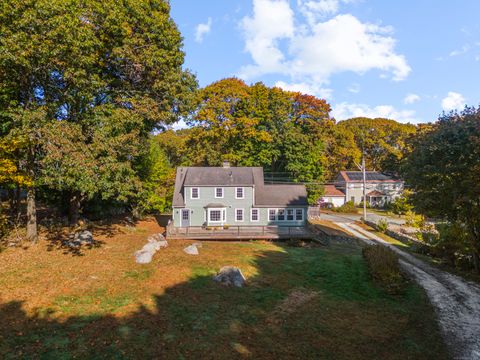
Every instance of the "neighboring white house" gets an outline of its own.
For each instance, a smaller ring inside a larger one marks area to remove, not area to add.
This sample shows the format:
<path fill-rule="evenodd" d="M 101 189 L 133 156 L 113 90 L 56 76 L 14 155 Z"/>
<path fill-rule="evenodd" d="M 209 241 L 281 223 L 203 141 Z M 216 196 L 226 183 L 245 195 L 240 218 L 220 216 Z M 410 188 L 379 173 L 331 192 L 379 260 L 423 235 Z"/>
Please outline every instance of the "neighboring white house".
<path fill-rule="evenodd" d="M 375 171 L 366 171 L 366 197 L 371 207 L 380 207 L 400 196 L 402 194 L 404 187 L 404 181 L 394 176 Z M 363 199 L 363 175 L 361 171 L 341 171 L 335 181 L 335 187 L 344 193 L 346 201 L 352 201 L 357 205 L 361 203 Z"/>
<path fill-rule="evenodd" d="M 324 203 L 331 203 L 335 206 L 340 206 L 348 201 L 352 201 L 357 205 L 361 203 L 363 199 L 363 175 L 361 171 L 341 171 L 335 179 L 335 185 L 325 185 L 325 194 L 320 201 Z M 390 175 L 374 171 L 366 171 L 366 197 L 371 207 L 381 207 L 397 198 L 402 194 L 404 187 L 404 183 L 402 180 Z"/>
<path fill-rule="evenodd" d="M 337 207 L 342 206 L 345 202 L 345 193 L 335 187 L 335 185 L 325 185 L 325 192 L 321 200 L 322 203 L 331 203 L 333 206 Z"/>

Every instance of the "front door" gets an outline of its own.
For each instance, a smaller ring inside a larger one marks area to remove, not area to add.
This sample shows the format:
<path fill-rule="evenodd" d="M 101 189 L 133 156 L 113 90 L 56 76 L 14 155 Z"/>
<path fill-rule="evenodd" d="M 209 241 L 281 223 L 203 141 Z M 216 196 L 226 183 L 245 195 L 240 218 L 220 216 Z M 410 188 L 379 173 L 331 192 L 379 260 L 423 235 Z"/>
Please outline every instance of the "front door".
<path fill-rule="evenodd" d="M 181 227 L 189 227 L 190 225 L 190 210 L 188 209 L 182 209 L 181 212 Z"/>

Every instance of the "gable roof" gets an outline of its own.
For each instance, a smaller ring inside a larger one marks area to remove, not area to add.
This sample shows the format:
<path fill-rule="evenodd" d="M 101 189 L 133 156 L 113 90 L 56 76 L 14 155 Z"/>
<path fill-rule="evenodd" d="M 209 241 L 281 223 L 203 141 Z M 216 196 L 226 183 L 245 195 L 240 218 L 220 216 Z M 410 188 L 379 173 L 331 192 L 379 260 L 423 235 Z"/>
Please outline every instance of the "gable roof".
<path fill-rule="evenodd" d="M 186 174 L 184 182 L 184 186 L 250 186 L 254 185 L 254 180 L 253 167 L 231 167 L 227 168 L 221 167 L 190 167 L 185 168 Z"/>
<path fill-rule="evenodd" d="M 177 167 L 175 186 L 172 205 L 175 207 L 181 207 L 185 205 L 184 190 L 185 186 L 255 186 L 255 206 L 308 206 L 306 189 L 304 185 L 295 184 L 281 185 L 264 185 L 263 167 L 231 167 L 227 168 L 221 167 Z"/>
<path fill-rule="evenodd" d="M 265 185 L 259 186 L 259 188 L 255 190 L 255 206 L 263 207 L 264 206 L 277 206 L 281 207 L 294 206 L 308 206 L 306 187 L 304 185 L 288 184 L 283 185 L 279 184 L 275 184 L 273 185 Z"/>
<path fill-rule="evenodd" d="M 345 197 L 345 193 L 340 190 L 333 185 L 325 185 L 325 191 L 324 196 L 335 197 Z"/>
<path fill-rule="evenodd" d="M 383 173 L 375 171 L 366 171 L 366 182 L 400 182 L 401 180 L 393 176 Z M 341 171 L 338 177 L 339 178 L 346 182 L 363 182 L 363 176 L 362 171 Z"/>

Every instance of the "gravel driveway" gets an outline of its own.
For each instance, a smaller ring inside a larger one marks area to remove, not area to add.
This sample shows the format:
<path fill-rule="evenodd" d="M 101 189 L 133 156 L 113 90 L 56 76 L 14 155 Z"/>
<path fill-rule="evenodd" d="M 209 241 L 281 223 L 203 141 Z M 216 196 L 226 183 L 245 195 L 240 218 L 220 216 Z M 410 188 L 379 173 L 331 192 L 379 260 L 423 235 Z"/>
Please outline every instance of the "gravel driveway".
<path fill-rule="evenodd" d="M 376 241 L 390 248 L 400 256 L 400 264 L 404 269 L 418 284 L 424 288 L 437 313 L 441 329 L 446 343 L 454 359 L 480 359 L 480 286 L 457 276 L 438 269 L 401 250 L 351 222 L 336 223 L 347 230 L 350 229 L 353 234 L 366 242 Z"/>

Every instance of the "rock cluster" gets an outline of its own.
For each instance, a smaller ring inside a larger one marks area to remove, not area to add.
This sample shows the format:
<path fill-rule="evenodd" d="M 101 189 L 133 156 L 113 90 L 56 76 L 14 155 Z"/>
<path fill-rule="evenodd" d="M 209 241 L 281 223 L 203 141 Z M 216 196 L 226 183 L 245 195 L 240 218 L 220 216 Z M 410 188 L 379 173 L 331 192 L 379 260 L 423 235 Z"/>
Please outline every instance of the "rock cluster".
<path fill-rule="evenodd" d="M 213 278 L 213 280 L 227 286 L 244 287 L 246 280 L 240 269 L 236 267 L 230 266 L 223 266 L 220 270 Z"/>
<path fill-rule="evenodd" d="M 162 234 L 154 234 L 148 238 L 148 242 L 144 245 L 142 249 L 135 252 L 135 258 L 137 263 L 142 264 L 146 264 L 151 262 L 154 254 L 159 250 L 168 246 L 168 242 L 167 242 Z"/>

